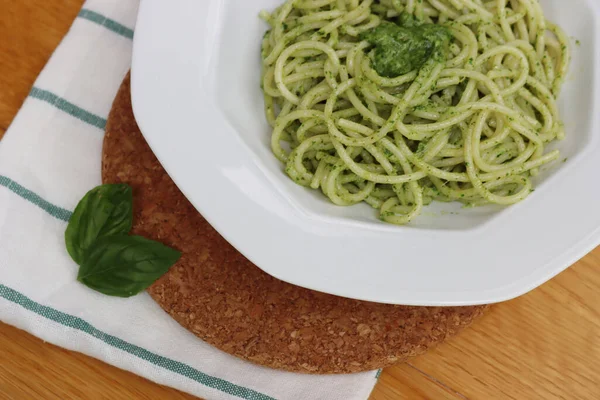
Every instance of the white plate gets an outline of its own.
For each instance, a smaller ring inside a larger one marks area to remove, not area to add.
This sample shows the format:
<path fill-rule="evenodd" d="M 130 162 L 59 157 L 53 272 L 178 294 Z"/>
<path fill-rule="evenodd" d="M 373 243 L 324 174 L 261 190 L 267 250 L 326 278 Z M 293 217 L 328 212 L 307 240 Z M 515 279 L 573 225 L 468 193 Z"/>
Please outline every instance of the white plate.
<path fill-rule="evenodd" d="M 285 174 L 269 148 L 270 130 L 265 120 L 260 85 L 260 42 L 266 26 L 257 16 L 260 9 L 274 9 L 283 0 L 144 0 L 141 4 L 135 35 L 132 74 L 133 109 L 144 136 L 176 184 L 203 215 L 237 249 L 266 272 L 285 281 L 316 290 L 363 300 L 412 305 L 463 305 L 498 302 L 521 295 L 553 277 L 600 243 L 600 168 L 599 39 L 600 3 L 594 0 L 541 0 L 548 18 L 560 24 L 570 36 L 580 39 L 580 46 L 573 45 L 574 57 L 569 78 L 561 96 L 560 106 L 568 138 L 557 145 L 568 160 L 545 172 L 537 184 L 537 190 L 526 201 L 509 208 L 462 209 L 456 204 L 433 204 L 411 226 L 397 227 L 378 222 L 375 212 L 366 205 L 344 208 L 331 205 L 319 194 L 296 185 Z"/>

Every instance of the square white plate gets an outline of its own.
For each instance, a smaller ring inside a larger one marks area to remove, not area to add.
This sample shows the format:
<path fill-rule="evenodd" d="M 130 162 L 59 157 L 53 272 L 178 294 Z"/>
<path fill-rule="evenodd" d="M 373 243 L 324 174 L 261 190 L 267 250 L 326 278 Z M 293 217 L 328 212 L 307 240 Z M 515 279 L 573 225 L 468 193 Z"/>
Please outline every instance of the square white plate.
<path fill-rule="evenodd" d="M 412 225 L 400 227 L 380 223 L 369 206 L 339 207 L 330 204 L 319 194 L 296 185 L 286 176 L 269 148 L 270 130 L 264 117 L 260 78 L 260 41 L 267 26 L 258 17 L 259 10 L 276 8 L 283 0 L 180 0 L 173 2 L 146 0 L 141 3 L 135 35 L 132 74 L 132 96 L 135 115 L 144 136 L 176 184 L 200 212 L 235 247 L 264 271 L 285 281 L 305 287 L 342 296 L 387 303 L 418 305 L 463 305 L 499 302 L 521 295 L 555 276 L 600 243 L 600 120 L 599 39 L 600 4 L 594 0 L 541 0 L 546 16 L 564 28 L 568 35 L 581 41 L 578 46 L 573 39 L 573 63 L 559 102 L 561 114 L 566 125 L 567 139 L 555 145 L 568 160 L 545 171 L 536 183 L 536 192 L 520 204 L 507 208 L 461 209 L 459 204 L 433 204 Z"/>

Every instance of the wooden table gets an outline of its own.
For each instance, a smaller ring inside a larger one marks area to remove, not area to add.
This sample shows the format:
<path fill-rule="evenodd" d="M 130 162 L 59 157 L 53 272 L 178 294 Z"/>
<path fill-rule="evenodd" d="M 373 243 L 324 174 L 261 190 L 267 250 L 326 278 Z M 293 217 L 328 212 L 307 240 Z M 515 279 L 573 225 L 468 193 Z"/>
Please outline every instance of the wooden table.
<path fill-rule="evenodd" d="M 385 370 L 372 395 L 371 400 L 426 399 L 600 399 L 600 248 L 549 283 L 529 294 L 513 301 L 494 306 L 487 316 L 457 338 L 408 363 Z M 148 399 L 191 399 L 195 397 L 156 384 L 83 355 L 58 348 L 12 327 L 0 323 L 0 399 L 109 399 L 113 400 Z M 70 25 L 82 4 L 82 0 L 63 0 L 59 2 L 44 0 L 0 0 L 0 138 L 7 128 L 29 91 L 36 77 Z"/>

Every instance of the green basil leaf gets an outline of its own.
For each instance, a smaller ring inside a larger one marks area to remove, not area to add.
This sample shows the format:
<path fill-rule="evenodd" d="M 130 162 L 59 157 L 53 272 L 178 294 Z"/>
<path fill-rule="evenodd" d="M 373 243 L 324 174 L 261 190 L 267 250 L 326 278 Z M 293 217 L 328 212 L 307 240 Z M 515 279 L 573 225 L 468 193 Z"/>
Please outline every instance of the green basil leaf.
<path fill-rule="evenodd" d="M 131 230 L 133 218 L 132 205 L 133 201 L 132 190 L 130 186 L 125 184 L 105 184 L 97 187 L 89 191 L 77 205 L 65 232 L 65 239 L 67 250 L 72 258 L 80 266 L 84 260 L 84 256 L 88 248 L 99 238 L 119 234 L 126 234 Z"/>
<path fill-rule="evenodd" d="M 147 288 L 170 269 L 169 268 L 180 258 L 181 253 L 162 244 L 140 236 L 133 236 L 120 235 L 101 238 L 91 246 L 85 255 L 85 259 L 79 270 L 78 280 L 90 288 L 110 296 L 129 297 L 139 293 Z"/>

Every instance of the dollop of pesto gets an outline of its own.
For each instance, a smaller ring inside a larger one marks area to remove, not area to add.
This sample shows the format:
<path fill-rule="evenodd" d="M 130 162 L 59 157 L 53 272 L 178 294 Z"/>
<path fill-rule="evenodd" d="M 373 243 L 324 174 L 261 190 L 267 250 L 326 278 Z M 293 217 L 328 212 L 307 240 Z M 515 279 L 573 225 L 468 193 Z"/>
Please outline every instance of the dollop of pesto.
<path fill-rule="evenodd" d="M 366 40 L 375 47 L 372 59 L 372 66 L 379 75 L 390 78 L 402 75 L 421 68 L 432 56 L 442 62 L 446 59 L 448 46 L 452 36 L 448 28 L 439 25 L 420 22 L 410 14 L 404 13 L 398 17 L 397 23 L 384 21 L 378 26 L 362 33 L 359 39 Z"/>

